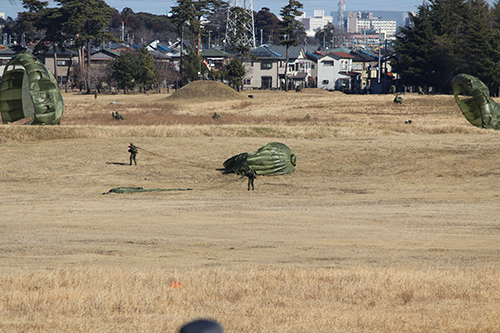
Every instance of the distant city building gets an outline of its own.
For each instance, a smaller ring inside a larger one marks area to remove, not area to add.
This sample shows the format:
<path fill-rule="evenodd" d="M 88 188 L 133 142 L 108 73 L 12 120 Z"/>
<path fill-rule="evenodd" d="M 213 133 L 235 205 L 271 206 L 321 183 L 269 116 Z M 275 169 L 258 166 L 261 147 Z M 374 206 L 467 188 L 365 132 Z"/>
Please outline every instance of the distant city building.
<path fill-rule="evenodd" d="M 373 13 L 369 12 L 348 12 L 346 19 L 346 27 L 347 33 L 359 34 L 372 33 L 377 33 L 383 35 L 383 39 L 394 39 L 396 35 L 397 29 L 397 24 L 396 20 L 386 20 L 377 18 L 373 16 Z"/>
<path fill-rule="evenodd" d="M 0 13 L 0 18 L 4 19 L 5 21 L 5 13 L 1 12 Z"/>
<path fill-rule="evenodd" d="M 324 16 L 324 10 L 314 10 L 314 17 L 310 18 L 307 18 L 305 12 L 301 17 L 301 21 L 305 28 L 307 35 L 312 37 L 315 35 L 316 31 L 320 30 L 329 23 L 333 23 L 333 16 Z"/>

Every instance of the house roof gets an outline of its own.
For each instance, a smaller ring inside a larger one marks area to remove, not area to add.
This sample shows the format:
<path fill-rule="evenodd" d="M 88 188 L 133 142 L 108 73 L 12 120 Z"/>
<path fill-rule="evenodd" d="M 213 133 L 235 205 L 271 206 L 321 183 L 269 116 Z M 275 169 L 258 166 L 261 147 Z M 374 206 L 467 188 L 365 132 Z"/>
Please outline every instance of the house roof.
<path fill-rule="evenodd" d="M 356 62 L 369 62 L 377 60 L 371 55 L 366 54 L 361 52 L 355 51 L 351 51 L 350 55 L 351 54 L 354 58 L 353 61 Z"/>
<path fill-rule="evenodd" d="M 334 54 L 340 57 L 340 58 L 349 59 L 353 59 L 354 57 L 353 55 L 343 52 L 331 52 Z"/>
<path fill-rule="evenodd" d="M 360 52 L 368 56 L 370 56 L 374 58 L 376 60 L 378 60 L 378 55 L 372 53 L 364 50 L 361 50 Z"/>
<path fill-rule="evenodd" d="M 264 59 L 279 60 L 283 60 L 284 56 L 270 49 L 268 45 L 261 45 L 261 46 L 254 49 L 250 51 L 250 52 L 259 58 Z"/>
<path fill-rule="evenodd" d="M 290 46 L 288 50 L 289 58 L 291 60 L 297 59 L 300 55 L 303 48 L 302 46 Z M 286 58 L 286 46 L 284 45 L 279 45 L 271 44 L 267 46 L 270 50 L 274 52 L 282 55 Z"/>
<path fill-rule="evenodd" d="M 202 56 L 205 57 L 230 57 L 231 55 L 230 53 L 214 48 L 210 48 L 212 49 L 203 50 L 202 52 Z"/>
<path fill-rule="evenodd" d="M 112 60 L 116 59 L 119 55 L 120 53 L 116 51 L 108 49 L 102 49 L 96 52 L 91 55 L 91 60 Z"/>
<path fill-rule="evenodd" d="M 0 56 L 13 56 L 19 52 L 17 52 L 9 48 L 5 48 L 1 50 L 0 51 Z"/>

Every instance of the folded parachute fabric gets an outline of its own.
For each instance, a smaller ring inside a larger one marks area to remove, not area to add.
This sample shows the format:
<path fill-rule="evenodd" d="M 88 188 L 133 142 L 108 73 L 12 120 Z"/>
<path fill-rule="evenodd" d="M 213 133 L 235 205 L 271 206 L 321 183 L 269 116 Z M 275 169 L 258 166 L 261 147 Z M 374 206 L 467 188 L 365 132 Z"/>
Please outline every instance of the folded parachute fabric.
<path fill-rule="evenodd" d="M 160 189 L 162 188 L 154 189 L 145 189 L 142 187 L 118 187 L 110 189 L 108 192 L 106 192 L 102 194 L 121 193 L 130 193 L 147 192 L 151 192 L 170 191 L 187 191 L 192 190 L 191 188 L 181 189 Z"/>
<path fill-rule="evenodd" d="M 223 163 L 224 169 L 223 174 L 235 173 L 241 175 L 245 175 L 248 169 L 252 169 L 258 175 L 279 175 L 288 174 L 294 172 L 296 164 L 296 157 L 288 146 L 282 143 L 276 142 L 272 142 L 264 145 L 258 149 L 247 153 L 242 153 L 234 156 L 228 159 Z"/>
<path fill-rule="evenodd" d="M 480 80 L 473 76 L 465 74 L 459 74 L 453 78 L 452 83 L 455 100 L 466 119 L 473 125 L 477 127 L 489 129 L 500 129 L 500 107 L 490 96 L 489 88 Z"/>

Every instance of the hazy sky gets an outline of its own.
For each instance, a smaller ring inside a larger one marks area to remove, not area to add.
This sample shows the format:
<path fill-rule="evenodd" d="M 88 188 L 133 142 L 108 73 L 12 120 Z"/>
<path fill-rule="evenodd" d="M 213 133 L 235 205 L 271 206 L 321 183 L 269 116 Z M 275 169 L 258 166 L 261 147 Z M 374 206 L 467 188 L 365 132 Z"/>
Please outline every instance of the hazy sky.
<path fill-rule="evenodd" d="M 418 5 L 422 4 L 423 0 L 360 0 L 345 0 L 346 6 L 345 11 L 371 11 L 376 13 L 376 11 L 415 11 Z M 178 2 L 174 0 L 105 0 L 107 4 L 121 12 L 125 7 L 129 7 L 135 12 L 146 12 L 159 15 L 168 13 L 171 7 Z M 319 9 L 324 10 L 326 15 L 330 15 L 330 11 L 338 11 L 338 0 L 299 0 L 304 6 L 304 10 L 309 18 L 312 16 L 314 10 Z M 253 0 L 253 9 L 257 11 L 264 7 L 270 8 L 272 12 L 278 15 L 280 8 L 287 4 L 288 0 Z M 14 5 L 8 0 L 0 0 L 0 12 L 4 12 L 8 16 L 16 18 L 18 11 L 24 11 L 19 0 L 14 0 Z M 492 5 L 494 0 L 487 1 Z M 55 3 L 50 1 L 52 7 Z M 238 1 L 243 4 L 243 0 Z"/>

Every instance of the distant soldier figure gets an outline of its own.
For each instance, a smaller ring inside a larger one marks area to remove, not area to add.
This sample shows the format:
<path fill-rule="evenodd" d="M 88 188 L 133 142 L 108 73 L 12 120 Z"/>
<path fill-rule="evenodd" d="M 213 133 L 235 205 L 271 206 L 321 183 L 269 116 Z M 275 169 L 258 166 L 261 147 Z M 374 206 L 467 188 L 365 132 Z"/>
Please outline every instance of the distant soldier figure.
<path fill-rule="evenodd" d="M 94 92 L 95 99 L 97 99 L 98 93 L 98 92 L 96 89 Z"/>
<path fill-rule="evenodd" d="M 419 86 L 418 89 L 418 95 L 424 95 L 424 92 L 421 86 Z"/>
<path fill-rule="evenodd" d="M 130 151 L 130 165 L 132 165 L 132 160 L 137 166 L 136 157 L 136 156 L 138 152 L 138 147 L 136 146 L 132 143 L 131 142 L 128 151 L 129 153 Z"/>
<path fill-rule="evenodd" d="M 115 112 L 112 112 L 113 119 L 117 120 L 121 120 L 125 119 L 125 117 L 119 114 L 117 110 L 115 114 Z"/>
<path fill-rule="evenodd" d="M 221 119 L 221 116 L 219 115 L 215 112 L 214 113 L 212 116 L 212 119 L 217 120 Z"/>
<path fill-rule="evenodd" d="M 246 170 L 244 170 L 241 172 L 243 176 L 249 177 L 248 178 L 248 191 L 250 191 L 250 189 L 254 190 L 254 181 L 257 177 L 257 175 L 255 171 L 253 169 L 249 168 Z"/>

